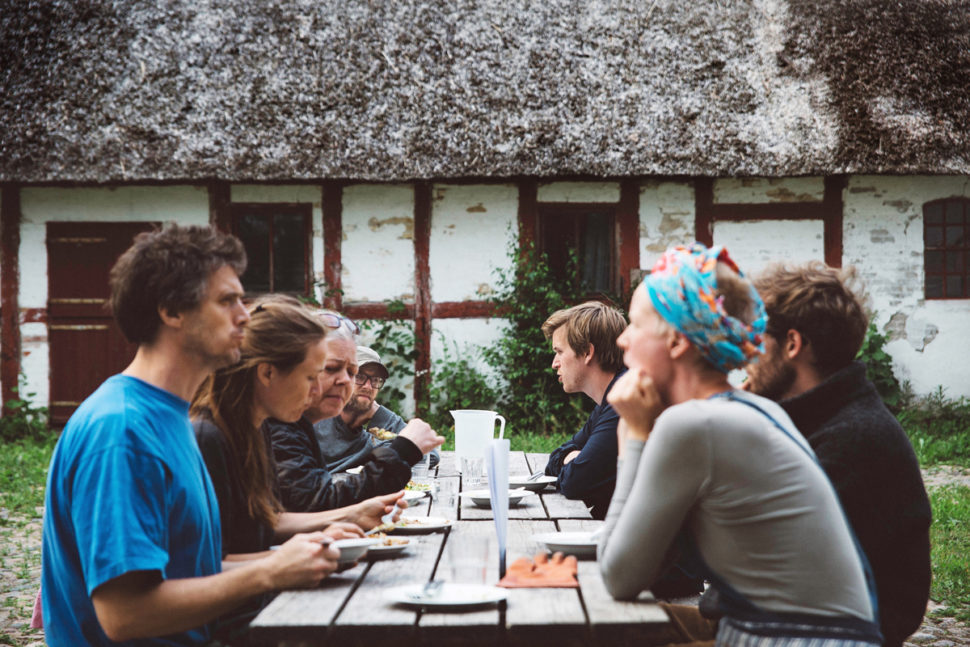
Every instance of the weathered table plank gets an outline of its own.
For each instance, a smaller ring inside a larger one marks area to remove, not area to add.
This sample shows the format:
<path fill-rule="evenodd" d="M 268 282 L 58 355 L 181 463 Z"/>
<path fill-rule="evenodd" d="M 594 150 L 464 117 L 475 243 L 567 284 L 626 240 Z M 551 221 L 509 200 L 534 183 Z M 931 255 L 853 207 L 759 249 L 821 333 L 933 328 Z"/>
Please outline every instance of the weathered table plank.
<path fill-rule="evenodd" d="M 592 518 L 588 508 L 582 500 L 576 500 L 568 499 L 558 492 L 552 491 L 541 493 L 541 497 L 550 518 L 559 519 L 571 518 L 588 520 Z"/>
<path fill-rule="evenodd" d="M 506 619 L 506 635 L 510 644 L 533 645 L 549 644 L 554 641 L 556 645 L 589 644 L 588 622 L 580 598 L 579 589 L 536 588 L 532 589 L 510 589 Z M 555 531 L 554 523 L 547 521 L 516 521 L 509 521 L 509 563 L 520 557 L 532 558 L 545 549 L 532 538 L 535 533 Z M 550 641 L 549 632 L 551 626 L 555 626 L 556 640 Z"/>
<path fill-rule="evenodd" d="M 366 572 L 368 567 L 367 563 L 362 563 L 352 569 L 326 578 L 317 589 L 294 591 L 283 591 L 260 613 L 250 626 L 250 630 L 255 640 L 292 640 L 321 641 L 325 640 L 327 629 L 353 590 L 354 586 Z"/>
<path fill-rule="evenodd" d="M 518 505 L 509 507 L 509 519 L 546 519 L 548 516 L 540 498 L 534 494 L 530 494 L 522 499 Z M 494 518 L 492 508 L 483 508 L 476 505 L 470 499 L 462 497 L 461 501 L 460 518 L 464 520 L 485 520 Z"/>

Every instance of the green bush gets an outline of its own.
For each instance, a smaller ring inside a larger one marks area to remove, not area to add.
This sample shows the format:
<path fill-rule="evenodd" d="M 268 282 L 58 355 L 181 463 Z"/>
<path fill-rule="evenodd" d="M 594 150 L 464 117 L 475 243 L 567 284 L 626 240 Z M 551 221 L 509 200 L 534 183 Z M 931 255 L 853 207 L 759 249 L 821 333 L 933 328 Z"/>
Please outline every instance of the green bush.
<path fill-rule="evenodd" d="M 448 437 L 447 430 L 451 430 L 452 436 L 454 424 L 450 411 L 461 409 L 481 409 L 494 410 L 498 405 L 499 396 L 497 390 L 488 377 L 475 365 L 480 352 L 466 344 L 461 352 L 453 342 L 451 350 L 445 342 L 442 358 L 434 363 L 430 391 L 430 404 L 428 420 L 432 427 Z"/>
<path fill-rule="evenodd" d="M 896 412 L 903 406 L 901 385 L 894 375 L 891 356 L 885 351 L 885 346 L 888 340 L 878 329 L 874 323 L 870 322 L 864 341 L 857 355 L 857 359 L 864 361 L 867 367 L 867 377 L 872 381 L 887 407 Z"/>
<path fill-rule="evenodd" d="M 6 442 L 28 438 L 41 438 L 47 434 L 49 427 L 48 409 L 46 407 L 36 406 L 32 403 L 37 393 L 25 392 L 26 384 L 25 376 L 21 374 L 19 380 L 19 387 L 14 389 L 18 397 L 7 401 L 4 405 L 6 409 L 0 419 L 0 441 Z"/>
<path fill-rule="evenodd" d="M 499 408 L 515 429 L 540 434 L 573 433 L 580 428 L 594 405 L 589 399 L 576 394 L 565 394 L 555 373 L 550 367 L 552 354 L 550 345 L 541 331 L 541 324 L 554 312 L 588 298 L 579 285 L 556 280 L 545 255 L 539 253 L 530 245 L 520 249 L 513 244 L 509 251 L 511 268 L 497 270 L 496 292 L 491 299 L 509 322 L 506 332 L 496 344 L 483 350 L 485 360 L 500 377 Z M 566 276 L 578 276 L 577 260 L 572 256 L 566 269 Z"/>

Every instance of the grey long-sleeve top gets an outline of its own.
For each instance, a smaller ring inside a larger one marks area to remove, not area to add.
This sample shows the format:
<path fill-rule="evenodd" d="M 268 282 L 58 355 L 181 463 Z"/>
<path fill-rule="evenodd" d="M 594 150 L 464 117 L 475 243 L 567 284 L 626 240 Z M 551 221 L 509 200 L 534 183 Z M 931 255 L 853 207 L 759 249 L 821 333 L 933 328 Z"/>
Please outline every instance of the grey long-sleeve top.
<path fill-rule="evenodd" d="M 690 401 L 667 409 L 657 420 L 647 443 L 627 440 L 618 469 L 618 479 L 599 549 L 599 563 L 607 589 L 617 599 L 631 599 L 651 585 L 661 570 L 664 555 L 682 524 L 686 524 L 708 566 L 758 607 L 774 612 L 856 617 L 872 621 L 873 615 L 862 567 L 836 496 L 822 469 L 796 443 L 807 446 L 782 409 L 770 401 L 746 393 L 741 396 L 751 399 L 794 433 L 795 442 L 773 426 L 765 416 L 745 405 L 722 399 Z"/>

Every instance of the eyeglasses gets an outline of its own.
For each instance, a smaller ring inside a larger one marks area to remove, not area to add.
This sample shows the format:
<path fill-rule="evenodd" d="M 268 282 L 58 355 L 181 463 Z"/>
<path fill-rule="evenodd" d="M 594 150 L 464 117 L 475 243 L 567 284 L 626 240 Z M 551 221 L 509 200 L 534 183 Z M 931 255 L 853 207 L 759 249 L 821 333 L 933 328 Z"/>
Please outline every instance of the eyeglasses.
<path fill-rule="evenodd" d="M 354 379 L 357 386 L 362 386 L 369 381 L 374 389 L 380 389 L 385 382 L 385 378 L 377 376 L 369 376 L 362 373 L 357 373 Z"/>
<path fill-rule="evenodd" d="M 318 311 L 316 314 L 322 321 L 325 326 L 332 329 L 340 329 L 342 322 L 346 322 L 351 331 L 357 336 L 360 332 L 360 328 L 354 321 L 349 318 L 339 314 L 327 312 L 322 312 Z"/>

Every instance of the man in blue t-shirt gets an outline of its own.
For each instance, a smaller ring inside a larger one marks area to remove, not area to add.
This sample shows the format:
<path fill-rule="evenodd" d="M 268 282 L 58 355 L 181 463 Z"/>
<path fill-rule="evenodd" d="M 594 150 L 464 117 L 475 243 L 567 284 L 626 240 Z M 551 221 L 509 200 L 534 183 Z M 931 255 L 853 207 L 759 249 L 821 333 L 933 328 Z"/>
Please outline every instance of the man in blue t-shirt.
<path fill-rule="evenodd" d="M 551 340 L 554 356 L 552 364 L 566 393 L 582 392 L 595 402 L 596 406 L 583 428 L 551 454 L 545 470 L 546 474 L 558 477 L 558 486 L 563 495 L 572 499 L 582 499 L 595 519 L 604 519 L 612 496 L 616 478 L 618 417 L 606 400 L 606 395 L 619 375 L 625 371 L 621 350 L 616 346 L 616 340 L 625 328 L 627 322 L 618 310 L 599 302 L 587 302 L 552 314 L 541 327 L 545 337 Z"/>
<path fill-rule="evenodd" d="M 323 532 L 297 536 L 271 555 L 222 572 L 218 502 L 188 420 L 188 402 L 210 372 L 239 360 L 244 326 L 248 320 L 239 275 L 245 270 L 245 254 L 239 241 L 212 228 L 171 226 L 138 236 L 111 271 L 111 305 L 115 319 L 126 338 L 139 346 L 134 359 L 122 374 L 111 377 L 82 404 L 68 422 L 52 457 L 48 478 L 43 536 L 42 601 L 46 642 L 52 647 L 111 644 L 130 641 L 142 645 L 202 645 L 210 640 L 207 623 L 254 596 L 276 588 L 313 585 L 336 568 L 337 551 L 321 544 Z"/>

